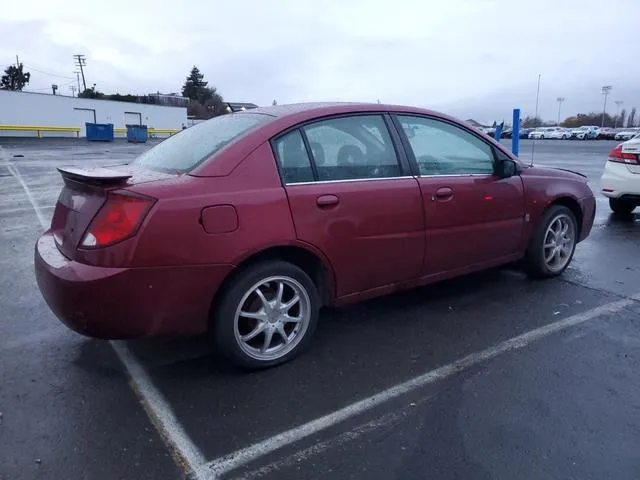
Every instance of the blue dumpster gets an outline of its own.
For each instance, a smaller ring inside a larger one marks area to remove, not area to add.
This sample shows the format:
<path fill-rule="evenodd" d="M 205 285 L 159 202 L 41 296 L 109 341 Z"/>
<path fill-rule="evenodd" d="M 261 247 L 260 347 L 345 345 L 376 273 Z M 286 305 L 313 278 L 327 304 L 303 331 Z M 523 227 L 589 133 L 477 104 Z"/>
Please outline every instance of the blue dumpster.
<path fill-rule="evenodd" d="M 131 143 L 146 143 L 148 136 L 148 130 L 146 125 L 126 125 L 127 131 L 127 141 Z"/>
<path fill-rule="evenodd" d="M 101 141 L 110 142 L 114 141 L 114 131 L 113 124 L 105 124 L 89 123 L 85 123 L 86 131 L 86 137 L 88 141 Z"/>

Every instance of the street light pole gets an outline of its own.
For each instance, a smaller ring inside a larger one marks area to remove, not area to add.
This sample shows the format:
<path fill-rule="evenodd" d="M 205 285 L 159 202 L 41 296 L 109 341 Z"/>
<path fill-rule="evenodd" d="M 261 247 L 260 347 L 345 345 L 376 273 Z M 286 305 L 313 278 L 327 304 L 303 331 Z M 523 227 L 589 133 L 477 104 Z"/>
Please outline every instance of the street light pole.
<path fill-rule="evenodd" d="M 557 98 L 558 106 L 557 125 L 559 127 L 560 119 L 561 106 L 565 99 L 564 97 L 559 97 Z"/>
<path fill-rule="evenodd" d="M 604 127 L 604 122 L 605 118 L 606 110 L 607 97 L 611 90 L 612 90 L 612 86 L 608 85 L 602 87 L 602 93 L 604 96 L 604 103 L 603 110 L 601 127 Z"/>
<path fill-rule="evenodd" d="M 624 103 L 620 100 L 616 100 L 614 103 L 616 104 L 616 115 L 614 121 L 614 128 L 617 128 L 617 124 L 619 113 L 620 106 Z"/>

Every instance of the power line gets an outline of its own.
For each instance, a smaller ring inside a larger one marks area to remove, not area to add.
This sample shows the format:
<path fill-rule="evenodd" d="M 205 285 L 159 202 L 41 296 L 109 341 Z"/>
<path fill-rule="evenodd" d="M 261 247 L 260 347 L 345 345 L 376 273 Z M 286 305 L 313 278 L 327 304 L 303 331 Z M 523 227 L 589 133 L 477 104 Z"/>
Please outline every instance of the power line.
<path fill-rule="evenodd" d="M 56 74 L 53 73 L 40 70 L 31 66 L 25 65 L 24 67 L 32 71 L 47 75 L 54 77 L 62 78 L 67 79 L 72 79 L 73 81 L 73 77 Z"/>

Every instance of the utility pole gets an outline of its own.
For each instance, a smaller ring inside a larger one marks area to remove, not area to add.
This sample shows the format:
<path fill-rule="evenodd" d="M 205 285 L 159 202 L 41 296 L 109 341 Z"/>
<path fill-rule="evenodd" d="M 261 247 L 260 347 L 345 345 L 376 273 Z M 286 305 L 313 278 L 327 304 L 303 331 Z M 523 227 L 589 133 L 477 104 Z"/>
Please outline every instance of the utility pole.
<path fill-rule="evenodd" d="M 560 120 L 561 105 L 565 100 L 565 98 L 563 97 L 559 97 L 557 98 L 558 106 L 558 111 L 557 122 L 557 126 L 559 126 Z"/>
<path fill-rule="evenodd" d="M 86 90 L 86 84 L 84 72 L 83 67 L 86 66 L 86 60 L 85 55 L 77 54 L 74 55 L 74 56 L 76 63 L 74 64 L 80 68 L 80 73 L 82 77 L 84 90 Z"/>
<path fill-rule="evenodd" d="M 604 122 L 605 118 L 606 110 L 607 97 L 612 89 L 612 86 L 608 85 L 602 87 L 602 93 L 604 96 L 604 102 L 602 118 L 601 127 L 604 127 Z"/>
<path fill-rule="evenodd" d="M 616 115 L 614 121 L 614 128 L 617 128 L 617 124 L 619 113 L 620 106 L 624 103 L 620 100 L 616 100 L 614 103 L 616 104 Z"/>
<path fill-rule="evenodd" d="M 19 67 L 19 58 L 17 54 L 16 57 L 16 67 Z"/>
<path fill-rule="evenodd" d="M 72 85 L 71 84 L 70 89 L 72 93 L 72 97 L 75 97 L 76 87 L 75 85 Z"/>
<path fill-rule="evenodd" d="M 80 72 L 78 71 L 76 71 L 72 72 L 76 74 L 77 82 L 77 89 L 79 93 L 81 92 L 80 87 L 80 81 L 79 76 Z"/>

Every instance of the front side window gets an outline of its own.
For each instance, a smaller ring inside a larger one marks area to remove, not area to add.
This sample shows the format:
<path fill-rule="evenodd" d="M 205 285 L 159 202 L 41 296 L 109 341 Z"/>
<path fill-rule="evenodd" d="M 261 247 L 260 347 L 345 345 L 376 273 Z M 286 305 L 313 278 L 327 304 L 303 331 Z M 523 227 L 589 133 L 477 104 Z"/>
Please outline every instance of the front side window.
<path fill-rule="evenodd" d="M 398 119 L 407 137 L 416 160 L 420 174 L 424 176 L 441 175 L 448 175 L 493 174 L 494 170 L 492 147 L 474 135 L 454 125 L 438 120 L 422 117 L 399 115 Z"/>
<path fill-rule="evenodd" d="M 303 127 L 308 140 L 320 181 L 358 179 L 385 178 L 400 176 L 402 172 L 388 131 L 383 117 L 379 115 L 356 115 L 318 121 Z"/>
<path fill-rule="evenodd" d="M 163 171 L 180 172 L 188 172 L 222 148 L 251 129 L 272 119 L 269 115 L 246 113 L 234 113 L 219 116 L 188 128 L 169 138 L 144 153 L 131 163 Z"/>

